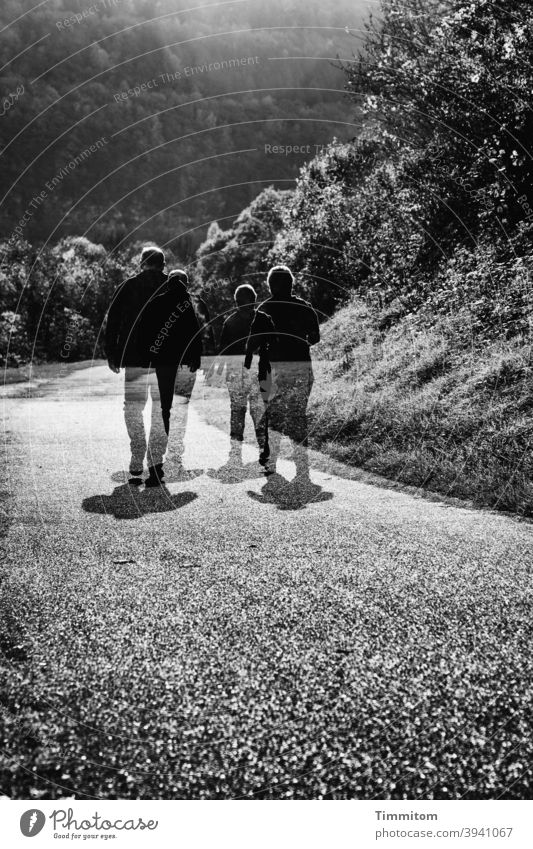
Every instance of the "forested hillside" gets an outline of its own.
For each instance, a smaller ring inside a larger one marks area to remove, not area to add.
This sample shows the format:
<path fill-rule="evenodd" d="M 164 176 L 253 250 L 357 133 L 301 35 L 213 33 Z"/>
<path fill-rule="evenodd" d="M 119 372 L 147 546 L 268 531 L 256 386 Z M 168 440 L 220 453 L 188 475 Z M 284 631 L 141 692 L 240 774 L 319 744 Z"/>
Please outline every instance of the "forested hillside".
<path fill-rule="evenodd" d="M 0 84 L 5 97 L 0 139 L 3 170 L 0 236 L 9 237 L 18 224 L 24 238 L 33 243 L 68 235 L 84 235 L 111 248 L 123 239 L 148 238 L 170 243 L 183 255 L 199 244 L 210 221 L 234 216 L 267 184 L 289 187 L 303 162 L 334 136 L 347 140 L 356 133 L 355 114 L 346 110 L 343 74 L 330 59 L 353 56 L 367 4 L 366 0 L 341 0 L 332 7 L 315 0 L 304 3 L 294 0 L 224 0 L 220 2 L 172 0 L 55 0 L 37 4 L 28 0 L 4 0 L 0 9 Z M 299 150 L 286 155 L 270 150 L 278 145 L 298 146 Z"/>

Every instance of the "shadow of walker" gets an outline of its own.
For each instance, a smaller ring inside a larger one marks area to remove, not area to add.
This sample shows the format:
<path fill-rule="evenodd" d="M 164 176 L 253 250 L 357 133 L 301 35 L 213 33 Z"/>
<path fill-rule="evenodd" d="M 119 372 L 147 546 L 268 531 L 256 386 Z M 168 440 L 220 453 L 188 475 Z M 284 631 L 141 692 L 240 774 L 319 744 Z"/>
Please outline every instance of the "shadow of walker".
<path fill-rule="evenodd" d="M 268 478 L 260 493 L 248 490 L 249 497 L 262 504 L 275 504 L 279 510 L 296 510 L 305 508 L 309 504 L 315 504 L 330 501 L 333 497 L 333 493 L 325 491 L 319 485 L 315 484 L 308 478 L 301 478 L 297 477 L 289 481 L 277 472 Z"/>
<path fill-rule="evenodd" d="M 204 469 L 184 469 L 181 464 L 170 461 L 166 461 L 164 467 L 164 477 L 165 483 L 185 482 L 191 480 L 204 474 Z M 132 476 L 126 469 L 115 471 L 111 476 L 111 480 L 116 483 L 127 483 Z M 143 470 L 143 478 L 148 474 Z"/>
<path fill-rule="evenodd" d="M 164 485 L 150 489 L 140 490 L 136 487 L 126 484 L 115 488 L 110 495 L 97 495 L 86 498 L 82 503 L 82 509 L 89 513 L 111 515 L 118 520 L 128 520 L 137 519 L 150 514 L 169 512 L 188 505 L 198 497 L 196 493 L 190 492 L 183 492 L 172 496 Z"/>
<path fill-rule="evenodd" d="M 263 470 L 258 461 L 242 464 L 229 462 L 217 469 L 210 469 L 207 474 L 211 478 L 219 481 L 225 484 L 234 484 L 242 482 L 246 480 L 255 479 L 263 476 Z"/>

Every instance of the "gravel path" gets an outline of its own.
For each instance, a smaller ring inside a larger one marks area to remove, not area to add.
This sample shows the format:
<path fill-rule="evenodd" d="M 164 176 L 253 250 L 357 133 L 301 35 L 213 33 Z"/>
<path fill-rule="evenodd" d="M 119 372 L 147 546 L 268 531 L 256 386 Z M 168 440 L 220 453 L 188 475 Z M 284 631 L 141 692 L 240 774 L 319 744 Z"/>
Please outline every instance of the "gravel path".
<path fill-rule="evenodd" d="M 13 797 L 202 798 L 388 798 L 528 797 L 531 787 L 531 524 L 501 515 L 471 510 L 354 480 L 352 471 L 315 454 L 311 475 L 315 486 L 311 499 L 298 497 L 288 484 L 295 467 L 283 460 L 280 477 L 265 485 L 251 444 L 245 448 L 246 473 L 236 482 L 217 472 L 226 459 L 230 441 L 225 433 L 209 424 L 211 410 L 228 404 L 224 393 L 197 383 L 191 407 L 185 464 L 191 475 L 179 481 L 169 462 L 168 485 L 160 491 L 128 488 L 123 472 L 128 460 L 119 378 L 100 365 L 39 386 L 29 397 L 6 398 L 7 464 L 2 570 L 3 734 L 7 759 L 2 770 L 3 793 Z"/>

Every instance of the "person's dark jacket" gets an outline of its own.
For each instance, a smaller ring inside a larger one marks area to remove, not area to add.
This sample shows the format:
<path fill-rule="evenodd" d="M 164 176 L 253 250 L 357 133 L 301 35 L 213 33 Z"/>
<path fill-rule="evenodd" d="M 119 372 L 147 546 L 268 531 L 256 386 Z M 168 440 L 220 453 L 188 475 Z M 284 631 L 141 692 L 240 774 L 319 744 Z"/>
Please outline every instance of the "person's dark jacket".
<path fill-rule="evenodd" d="M 219 344 L 219 353 L 223 356 L 245 355 L 246 346 L 255 312 L 253 305 L 251 307 L 238 309 L 225 319 L 222 329 Z"/>
<path fill-rule="evenodd" d="M 202 352 L 202 331 L 189 293 L 180 281 L 170 280 L 161 292 L 155 295 L 147 305 L 142 325 L 148 351 L 150 366 L 189 366 L 194 370 L 199 369 Z"/>
<path fill-rule="evenodd" d="M 318 318 L 315 311 L 307 301 L 293 295 L 289 295 L 282 299 L 272 297 L 265 301 L 259 306 L 256 317 L 261 313 L 268 315 L 272 322 L 275 332 L 269 343 L 269 358 L 271 362 L 310 362 L 310 346 L 320 341 L 320 332 Z M 258 324 L 257 328 L 252 327 L 253 333 L 261 332 L 261 328 Z"/>
<path fill-rule="evenodd" d="M 149 267 L 121 284 L 115 292 L 108 312 L 105 339 L 106 356 L 110 362 L 119 367 L 147 367 L 149 363 L 149 354 L 143 330 L 146 307 L 151 298 L 166 285 L 167 276 L 163 271 Z"/>
<path fill-rule="evenodd" d="M 255 313 L 250 329 L 250 333 L 245 346 L 245 357 L 244 364 L 245 368 L 250 369 L 254 353 L 259 353 L 259 361 L 258 376 L 260 381 L 265 380 L 267 375 L 271 370 L 270 363 L 270 351 L 276 347 L 277 339 L 274 324 L 270 316 L 265 312 L 259 309 Z"/>

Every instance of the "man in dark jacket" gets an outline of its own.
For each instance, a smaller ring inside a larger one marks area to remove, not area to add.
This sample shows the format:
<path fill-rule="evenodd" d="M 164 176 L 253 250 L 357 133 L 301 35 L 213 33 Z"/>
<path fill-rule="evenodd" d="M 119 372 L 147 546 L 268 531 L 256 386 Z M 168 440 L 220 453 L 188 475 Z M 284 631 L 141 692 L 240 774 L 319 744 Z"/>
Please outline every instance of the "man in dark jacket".
<path fill-rule="evenodd" d="M 188 274 L 183 270 L 170 271 L 167 283 L 151 300 L 147 306 L 143 334 L 146 339 L 151 367 L 155 368 L 158 384 L 163 422 L 166 434 L 169 434 L 171 409 L 176 395 L 176 412 L 174 424 L 173 455 L 180 463 L 183 455 L 189 403 L 202 355 L 202 330 L 188 290 Z"/>
<path fill-rule="evenodd" d="M 230 435 L 231 443 L 229 465 L 242 464 L 242 449 L 246 414 L 248 407 L 254 426 L 257 440 L 262 456 L 265 442 L 265 408 L 260 393 L 258 381 L 252 377 L 243 367 L 243 359 L 255 311 L 256 293 L 250 284 L 241 284 L 235 291 L 234 296 L 237 309 L 228 316 L 223 324 L 219 346 L 219 369 L 221 374 L 225 367 L 226 382 L 230 398 Z"/>
<path fill-rule="evenodd" d="M 157 469 L 161 470 L 166 449 L 167 438 L 161 413 L 161 401 L 155 369 L 150 367 L 150 355 L 145 334 L 146 309 L 149 302 L 166 285 L 167 276 L 164 272 L 165 258 L 163 252 L 157 248 L 145 248 L 142 252 L 139 273 L 126 281 L 116 290 L 108 313 L 105 340 L 108 363 L 111 370 L 116 373 L 125 368 L 124 409 L 125 422 L 130 441 L 131 455 L 129 468 L 133 483 L 140 483 L 145 456 L 148 461 L 150 482 L 158 478 Z M 143 419 L 143 411 L 150 394 L 152 399 L 152 413 L 149 439 L 147 443 Z"/>
<path fill-rule="evenodd" d="M 245 366 L 250 368 L 253 352 L 267 344 L 271 371 L 270 376 L 271 386 L 264 389 L 264 396 L 268 403 L 268 420 L 270 457 L 264 471 L 269 475 L 275 472 L 281 437 L 285 435 L 292 440 L 294 448 L 293 456 L 296 466 L 296 478 L 303 483 L 309 481 L 308 451 L 307 405 L 313 382 L 310 346 L 320 341 L 320 333 L 317 315 L 310 304 L 292 294 L 294 277 L 287 266 L 276 266 L 270 270 L 267 280 L 272 296 L 260 305 L 253 322 L 247 347 Z"/>

